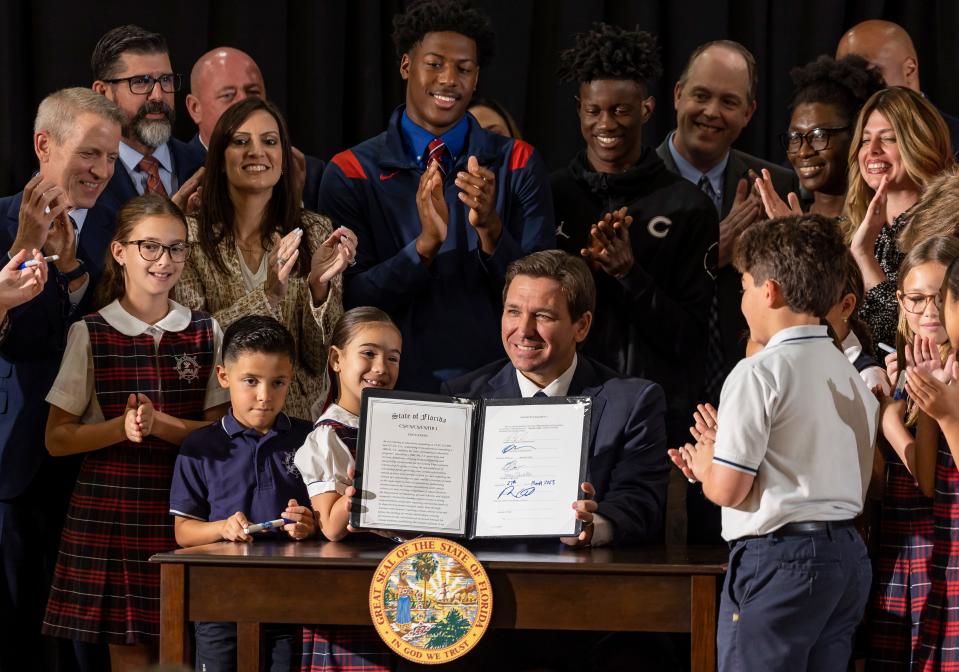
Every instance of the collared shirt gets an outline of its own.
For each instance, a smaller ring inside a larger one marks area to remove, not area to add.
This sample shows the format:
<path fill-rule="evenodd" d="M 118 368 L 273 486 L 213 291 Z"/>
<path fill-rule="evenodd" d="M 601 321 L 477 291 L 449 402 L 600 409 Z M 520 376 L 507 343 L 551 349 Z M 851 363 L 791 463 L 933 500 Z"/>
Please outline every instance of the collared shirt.
<path fill-rule="evenodd" d="M 574 352 L 574 357 L 570 366 L 557 378 L 543 388 L 539 387 L 517 370 L 516 375 L 521 394 L 523 398 L 533 397 L 538 392 L 543 392 L 547 397 L 562 396 L 566 396 L 578 362 L 578 355 Z"/>
<path fill-rule="evenodd" d="M 317 424 L 295 455 L 294 463 L 300 472 L 305 483 L 310 497 L 328 492 L 337 492 L 341 497 L 352 482 L 347 473 L 354 465 L 354 459 L 349 450 L 331 426 Z M 316 421 L 331 420 L 352 428 L 359 428 L 359 417 L 336 404 L 332 402 Z"/>
<path fill-rule="evenodd" d="M 306 488 L 293 463 L 295 451 L 303 442 L 310 430 L 310 422 L 289 418 L 283 411 L 278 414 L 271 429 L 265 435 L 241 424 L 230 410 L 220 421 L 191 433 L 182 444 L 176 461 L 170 495 L 170 515 L 205 521 L 224 520 L 241 510 L 252 524 L 280 518 L 290 499 L 295 499 L 299 505 L 309 506 Z"/>
<path fill-rule="evenodd" d="M 714 203 L 717 207 L 718 212 L 722 213 L 723 199 L 724 175 L 729 159 L 728 151 L 718 164 L 705 173 L 694 166 L 686 159 L 680 153 L 676 148 L 674 142 L 676 130 L 669 134 L 667 146 L 681 176 L 697 186 L 704 175 L 709 180 L 717 199 Z"/>
<path fill-rule="evenodd" d="M 745 500 L 736 507 L 722 507 L 723 537 L 730 541 L 744 536 L 768 534 L 791 522 L 851 520 L 861 512 L 872 468 L 878 419 L 878 402 L 842 352 L 837 349 L 825 326 L 811 325 L 786 328 L 776 333 L 761 352 L 740 361 L 729 375 L 722 388 L 713 463 L 751 475 L 755 480 Z"/>
<path fill-rule="evenodd" d="M 94 391 L 95 377 L 88 327 L 84 320 L 79 320 L 70 327 L 67 344 L 58 374 L 46 398 L 47 402 L 81 418 L 81 424 L 102 423 L 105 419 Z M 133 337 L 149 332 L 157 345 L 165 332 L 178 332 L 188 327 L 191 321 L 191 310 L 171 300 L 169 313 L 154 325 L 150 325 L 128 313 L 117 300 L 98 311 L 104 320 L 121 334 Z M 219 385 L 214 367 L 207 382 L 204 404 L 205 410 L 229 402 L 229 393 Z M 223 334 L 214 318 L 213 323 L 215 349 L 218 364 Z"/>
<path fill-rule="evenodd" d="M 141 195 L 145 192 L 148 176 L 146 172 L 141 171 L 136 167 L 145 156 L 122 141 L 119 144 L 119 158 L 131 179 L 137 192 Z M 167 195 L 172 197 L 178 187 L 173 170 L 172 156 L 168 144 L 164 143 L 155 149 L 151 155 L 159 161 L 158 173 Z"/>
<path fill-rule="evenodd" d="M 411 120 L 404 109 L 401 119 L 400 126 L 405 146 L 409 157 L 415 161 L 422 169 L 426 168 L 425 160 L 429 143 L 436 139 L 434 135 Z M 469 128 L 468 120 L 465 115 L 462 119 L 448 131 L 439 137 L 444 143 L 449 154 L 448 168 L 452 168 L 466 147 Z"/>

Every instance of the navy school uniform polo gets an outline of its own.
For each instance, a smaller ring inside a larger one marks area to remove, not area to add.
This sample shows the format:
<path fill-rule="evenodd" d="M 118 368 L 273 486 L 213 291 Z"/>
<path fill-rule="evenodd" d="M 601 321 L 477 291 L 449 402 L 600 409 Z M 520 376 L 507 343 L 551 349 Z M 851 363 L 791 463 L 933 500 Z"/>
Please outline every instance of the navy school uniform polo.
<path fill-rule="evenodd" d="M 241 510 L 252 524 L 280 518 L 290 499 L 295 499 L 300 505 L 309 506 L 309 498 L 306 487 L 292 459 L 312 429 L 312 424 L 280 413 L 275 420 L 273 428 L 263 435 L 238 423 L 231 410 L 220 421 L 190 433 L 183 442 L 175 466 L 170 495 L 170 514 L 203 521 L 223 520 Z"/>

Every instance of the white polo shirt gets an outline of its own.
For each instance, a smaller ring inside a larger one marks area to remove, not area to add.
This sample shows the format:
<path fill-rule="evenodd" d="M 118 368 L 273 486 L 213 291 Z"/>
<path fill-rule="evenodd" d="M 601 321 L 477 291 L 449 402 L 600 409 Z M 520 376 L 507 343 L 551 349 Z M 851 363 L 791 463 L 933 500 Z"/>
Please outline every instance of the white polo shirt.
<path fill-rule="evenodd" d="M 722 508 L 723 538 L 731 540 L 750 535 L 767 534 L 790 522 L 848 520 L 861 513 L 871 472 L 877 428 L 879 404 L 853 366 L 828 335 L 826 326 L 789 327 L 776 333 L 761 352 L 740 361 L 727 378 L 721 392 L 717 436 L 713 462 L 755 476 L 751 492 L 737 508 Z"/>

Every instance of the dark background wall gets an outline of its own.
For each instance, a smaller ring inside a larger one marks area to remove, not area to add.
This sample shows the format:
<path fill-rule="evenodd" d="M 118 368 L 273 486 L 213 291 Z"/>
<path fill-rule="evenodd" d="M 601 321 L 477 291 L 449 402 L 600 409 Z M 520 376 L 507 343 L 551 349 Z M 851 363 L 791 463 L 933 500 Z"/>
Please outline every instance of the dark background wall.
<path fill-rule="evenodd" d="M 165 2 L 30 0 L 0 0 L 0 194 L 18 192 L 35 167 L 30 135 L 37 103 L 49 92 L 62 87 L 91 84 L 89 56 L 97 40 L 109 27 L 134 22 L 168 37 L 174 69 L 187 76 L 196 58 L 213 46 L 230 45 L 248 51 L 261 66 L 270 96 L 286 112 L 296 146 L 323 159 L 382 130 L 391 110 L 404 99 L 391 39 L 391 17 L 405 5 L 399 0 L 177 0 Z M 572 45 L 574 34 L 588 29 L 595 20 L 640 27 L 659 36 L 666 76 L 652 87 L 659 104 L 646 132 L 646 143 L 658 143 L 673 126 L 672 88 L 689 52 L 699 43 L 718 38 L 732 38 L 745 44 L 758 57 L 760 82 L 758 111 L 738 142 L 739 148 L 778 161 L 784 157 L 775 137 L 787 124 L 786 105 L 791 87 L 788 71 L 822 53 L 831 53 L 845 29 L 866 18 L 884 18 L 902 24 L 912 35 L 918 49 L 923 87 L 931 99 L 947 111 L 959 112 L 959 92 L 953 85 L 958 56 L 959 3 L 951 1 L 809 0 L 473 0 L 491 16 L 497 35 L 495 61 L 480 74 L 480 94 L 498 98 L 513 112 L 528 139 L 541 150 L 552 168 L 562 165 L 582 145 L 572 103 L 573 87 L 556 82 L 557 51 Z M 177 137 L 188 140 L 195 131 L 182 103 L 189 85 L 177 97 Z"/>

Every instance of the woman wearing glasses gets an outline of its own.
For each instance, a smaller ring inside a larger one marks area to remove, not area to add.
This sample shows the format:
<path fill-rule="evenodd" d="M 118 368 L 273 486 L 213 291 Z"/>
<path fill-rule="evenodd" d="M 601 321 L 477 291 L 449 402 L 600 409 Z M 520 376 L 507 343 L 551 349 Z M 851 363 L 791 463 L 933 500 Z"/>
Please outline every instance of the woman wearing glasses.
<path fill-rule="evenodd" d="M 250 97 L 230 107 L 220 118 L 211 136 L 196 218 L 189 219 L 190 237 L 195 247 L 176 289 L 176 300 L 193 309 L 211 312 L 224 329 L 239 317 L 250 314 L 271 315 L 292 332 L 297 345 L 297 365 L 286 402 L 288 414 L 311 420 L 311 405 L 324 400 L 327 391 L 326 358 L 329 335 L 342 312 L 340 274 L 355 256 L 356 236 L 342 226 L 333 233 L 329 219 L 302 209 L 291 175 L 293 168 L 290 141 L 284 120 L 272 102 Z"/>
<path fill-rule="evenodd" d="M 790 104 L 791 116 L 788 131 L 778 136 L 802 187 L 802 195 L 790 197 L 788 206 L 780 200 L 767 178 L 757 183 L 769 216 L 784 216 L 802 210 L 838 219 L 847 227 L 849 221 L 842 217 L 847 185 L 847 166 L 852 129 L 860 109 L 869 96 L 883 88 L 882 76 L 862 58 L 854 55 L 838 61 L 824 54 L 805 66 L 791 70 L 794 88 Z"/>

